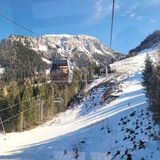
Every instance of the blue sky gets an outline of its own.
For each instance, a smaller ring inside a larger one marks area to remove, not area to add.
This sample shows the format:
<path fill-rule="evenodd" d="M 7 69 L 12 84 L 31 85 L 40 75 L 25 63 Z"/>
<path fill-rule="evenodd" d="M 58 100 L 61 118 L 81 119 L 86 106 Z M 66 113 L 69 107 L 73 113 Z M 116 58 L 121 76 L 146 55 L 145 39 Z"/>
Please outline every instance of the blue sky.
<path fill-rule="evenodd" d="M 85 34 L 97 37 L 100 40 L 109 47 L 109 44 L 111 16 L 112 0 L 5 0 L 0 6 L 0 13 L 5 15 L 9 17 L 30 28 L 41 35 L 46 34 Z M 160 29 L 160 0 L 116 0 L 115 22 L 114 24 L 113 41 L 112 48 L 121 52 L 126 53 L 137 45 L 149 34 L 156 30 Z M 12 24 L 7 22 L 0 18 L 0 39 L 4 38 L 11 34 L 25 35 L 36 36 Z"/>

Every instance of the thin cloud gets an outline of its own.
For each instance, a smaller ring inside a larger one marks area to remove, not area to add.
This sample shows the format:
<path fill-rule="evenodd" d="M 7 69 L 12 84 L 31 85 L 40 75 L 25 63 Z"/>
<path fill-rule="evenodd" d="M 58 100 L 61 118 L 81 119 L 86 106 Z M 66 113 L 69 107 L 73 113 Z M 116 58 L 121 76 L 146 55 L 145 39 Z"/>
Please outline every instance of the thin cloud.
<path fill-rule="evenodd" d="M 103 9 L 102 0 L 97 0 L 95 3 L 94 9 L 95 11 L 93 15 L 93 18 L 96 19 L 97 19 L 102 16 Z"/>
<path fill-rule="evenodd" d="M 156 23 L 160 21 L 157 19 L 152 19 L 151 18 L 150 23 Z"/>
<path fill-rule="evenodd" d="M 155 6 L 160 5 L 160 0 L 151 0 L 151 2 L 150 0 L 148 4 L 151 5 L 157 5 Z"/>
<path fill-rule="evenodd" d="M 141 16 L 136 16 L 135 19 L 138 20 L 142 20 L 143 17 Z"/>
<path fill-rule="evenodd" d="M 126 12 L 122 13 L 123 18 L 124 17 L 127 17 L 131 19 L 140 20 L 143 18 L 143 17 L 138 14 L 138 13 L 142 7 L 141 4 L 142 6 L 142 4 L 138 2 L 132 5 L 132 6 L 128 8 Z"/>
<path fill-rule="evenodd" d="M 129 14 L 130 19 L 131 18 L 134 18 L 136 15 L 136 13 L 133 13 Z"/>
<path fill-rule="evenodd" d="M 92 16 L 90 17 L 91 19 L 100 20 L 106 17 L 107 16 L 111 15 L 112 8 L 112 4 L 111 2 L 107 2 L 104 0 L 96 0 L 95 2 Z M 116 1 L 115 6 L 115 11 L 119 10 L 120 6 L 120 5 L 119 1 Z"/>
<path fill-rule="evenodd" d="M 130 13 L 129 16 L 129 18 L 137 20 L 141 20 L 142 18 L 142 16 L 140 16 L 135 13 Z"/>
<path fill-rule="evenodd" d="M 134 12 L 127 12 L 121 16 L 125 17 L 129 17 L 130 19 L 141 20 L 143 17 Z"/>

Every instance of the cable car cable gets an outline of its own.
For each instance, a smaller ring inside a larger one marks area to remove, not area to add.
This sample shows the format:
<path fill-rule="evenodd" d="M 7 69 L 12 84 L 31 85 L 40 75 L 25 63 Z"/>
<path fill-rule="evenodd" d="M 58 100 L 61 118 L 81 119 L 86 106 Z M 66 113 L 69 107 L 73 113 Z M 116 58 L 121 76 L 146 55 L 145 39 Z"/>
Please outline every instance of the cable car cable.
<path fill-rule="evenodd" d="M 38 36 L 41 36 L 39 34 L 33 31 L 29 28 L 21 24 L 6 16 L 1 14 L 0 12 L 0 17 L 1 17 L 7 21 L 12 23 L 24 29 L 25 30 L 30 32 Z"/>
<path fill-rule="evenodd" d="M 112 41 L 113 31 L 114 17 L 115 4 L 115 0 L 113 0 L 112 9 L 112 14 L 111 23 L 111 27 L 110 40 L 110 49 L 112 46 Z"/>
<path fill-rule="evenodd" d="M 29 110 L 35 107 L 36 106 L 33 106 L 29 108 L 20 112 L 20 113 L 14 115 L 2 121 L 0 124 L 2 124 L 16 117 Z M 37 106 L 37 108 L 38 108 L 38 107 Z"/>
<path fill-rule="evenodd" d="M 11 109 L 19 105 L 21 103 L 16 103 L 18 104 L 15 104 L 6 108 L 0 110 L 0 112 L 5 111 L 9 109 Z M 31 100 L 36 98 L 38 97 L 31 97 L 33 98 L 29 98 L 23 101 L 24 102 L 29 101 L 27 100 Z"/>

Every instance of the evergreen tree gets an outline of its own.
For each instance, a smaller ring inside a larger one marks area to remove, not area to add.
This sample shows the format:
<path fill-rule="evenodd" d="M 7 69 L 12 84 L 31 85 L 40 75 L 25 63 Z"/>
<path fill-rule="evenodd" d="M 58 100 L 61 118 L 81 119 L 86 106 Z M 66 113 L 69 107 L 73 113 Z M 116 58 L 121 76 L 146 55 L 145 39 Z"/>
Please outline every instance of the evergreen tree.
<path fill-rule="evenodd" d="M 35 113 L 36 109 L 35 100 L 33 96 L 33 90 L 31 85 L 30 84 L 26 84 L 24 90 L 22 100 L 22 104 L 21 108 L 23 112 L 24 110 L 23 115 L 23 128 L 30 128 L 34 126 L 35 124 Z"/>
<path fill-rule="evenodd" d="M 153 108 L 154 106 L 154 113 L 155 111 L 157 116 L 158 114 L 158 118 L 159 120 L 158 121 L 160 122 L 160 66 L 158 66 L 155 68 L 155 72 L 154 75 L 156 80 L 155 83 L 155 88 L 154 86 L 155 91 L 154 104 Z"/>
<path fill-rule="evenodd" d="M 145 92 L 146 96 L 148 99 L 149 105 L 152 106 L 154 102 L 155 92 L 155 84 L 156 80 L 154 74 L 154 68 L 153 63 L 151 59 L 147 53 L 147 55 L 145 61 L 145 67 L 142 73 L 142 84 L 144 87 Z"/>
<path fill-rule="evenodd" d="M 11 116 L 17 115 L 16 117 L 10 120 L 10 122 L 12 130 L 18 130 L 19 126 L 18 128 L 19 122 L 19 115 L 18 115 L 20 112 L 20 99 L 19 88 L 18 84 L 14 81 L 12 81 L 9 83 L 8 90 L 7 102 L 10 107 L 10 112 Z"/>
<path fill-rule="evenodd" d="M 54 94 L 54 89 L 52 85 L 53 84 L 47 84 L 45 85 L 46 87 L 46 100 L 44 106 L 45 116 L 48 117 L 53 116 L 55 112 L 54 111 L 54 98 L 53 100 Z"/>

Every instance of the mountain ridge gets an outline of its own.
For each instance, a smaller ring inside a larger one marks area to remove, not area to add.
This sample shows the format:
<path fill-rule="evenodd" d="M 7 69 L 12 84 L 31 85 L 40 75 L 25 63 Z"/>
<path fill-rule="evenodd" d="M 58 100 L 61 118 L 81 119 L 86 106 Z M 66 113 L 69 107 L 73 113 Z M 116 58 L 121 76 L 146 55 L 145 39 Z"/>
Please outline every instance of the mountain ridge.
<path fill-rule="evenodd" d="M 11 35 L 5 39 L 1 40 L 1 45 L 8 43 L 8 45 L 12 45 L 14 41 L 19 41 L 25 46 L 35 51 L 43 57 L 41 58 L 46 58 L 46 59 L 51 61 L 56 57 L 61 58 L 68 57 L 71 61 L 73 63 L 78 66 L 88 65 L 92 64 L 97 65 L 101 64 L 110 63 L 119 59 L 121 59 L 124 57 L 121 53 L 114 51 L 106 46 L 96 38 L 91 36 L 85 35 L 75 35 L 61 34 L 57 35 L 53 34 L 48 34 L 35 38 L 28 36 L 23 36 Z"/>
<path fill-rule="evenodd" d="M 129 51 L 129 54 L 133 53 L 137 53 L 147 49 L 151 49 L 155 48 L 160 49 L 160 30 L 157 30 L 155 31 L 151 34 L 146 37 L 138 46 L 134 48 Z"/>

